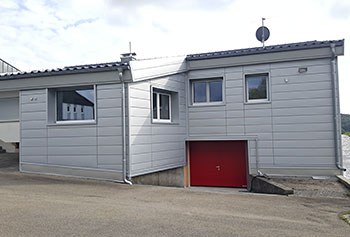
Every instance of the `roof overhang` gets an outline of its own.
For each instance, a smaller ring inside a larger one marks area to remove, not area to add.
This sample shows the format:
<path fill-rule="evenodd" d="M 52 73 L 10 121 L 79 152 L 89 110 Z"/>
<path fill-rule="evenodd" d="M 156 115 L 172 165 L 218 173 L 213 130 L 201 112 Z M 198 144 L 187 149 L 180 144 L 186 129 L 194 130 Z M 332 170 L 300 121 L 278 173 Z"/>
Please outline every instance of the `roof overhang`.
<path fill-rule="evenodd" d="M 211 53 L 188 55 L 186 59 L 188 63 L 188 68 L 189 70 L 214 68 L 236 66 L 252 65 L 257 64 L 272 63 L 290 61 L 305 60 L 312 59 L 331 58 L 332 55 L 330 45 L 334 43 L 336 51 L 336 56 L 344 55 L 344 40 L 340 40 L 336 41 L 308 42 L 301 43 L 264 47 L 238 50 L 215 52 Z"/>
<path fill-rule="evenodd" d="M 116 62 L 117 63 L 108 63 L 73 66 L 55 69 L 39 70 L 38 71 L 24 72 L 4 73 L 0 75 L 0 91 L 14 91 L 32 89 L 52 88 L 98 84 L 105 83 L 120 83 L 119 74 L 118 70 L 122 69 L 126 72 L 123 75 L 123 80 L 128 81 L 132 80 L 128 64 Z"/>

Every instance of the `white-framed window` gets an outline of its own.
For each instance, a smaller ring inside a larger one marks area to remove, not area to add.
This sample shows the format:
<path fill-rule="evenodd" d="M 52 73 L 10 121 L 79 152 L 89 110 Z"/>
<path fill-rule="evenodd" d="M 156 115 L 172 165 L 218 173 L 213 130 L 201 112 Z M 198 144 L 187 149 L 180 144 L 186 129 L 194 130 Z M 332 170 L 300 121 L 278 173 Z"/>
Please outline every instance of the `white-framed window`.
<path fill-rule="evenodd" d="M 219 103 L 223 102 L 223 80 L 221 79 L 210 79 L 208 80 L 192 80 L 191 82 L 192 96 L 192 104 L 198 104 L 203 103 L 201 104 L 210 103 Z"/>
<path fill-rule="evenodd" d="M 171 109 L 172 105 L 171 98 L 172 97 L 170 93 L 162 92 L 153 89 L 152 102 L 153 100 L 152 113 L 152 117 L 154 122 L 161 122 L 170 123 L 172 118 L 171 117 L 171 113 L 172 113 Z"/>
<path fill-rule="evenodd" d="M 247 103 L 270 102 L 269 93 L 269 78 L 268 74 L 255 74 L 253 75 L 246 75 L 245 78 L 245 99 Z"/>
<path fill-rule="evenodd" d="M 56 112 L 55 117 L 56 123 L 59 123 L 71 121 L 95 121 L 95 89 L 92 85 L 87 87 L 77 88 L 63 88 L 55 90 L 55 102 Z"/>

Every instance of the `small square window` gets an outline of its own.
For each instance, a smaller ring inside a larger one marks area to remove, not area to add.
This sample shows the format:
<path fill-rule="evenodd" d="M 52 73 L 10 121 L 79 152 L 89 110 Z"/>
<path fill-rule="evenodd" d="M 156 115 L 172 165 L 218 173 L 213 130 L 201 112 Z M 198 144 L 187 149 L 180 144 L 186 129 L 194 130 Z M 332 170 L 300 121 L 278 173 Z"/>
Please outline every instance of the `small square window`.
<path fill-rule="evenodd" d="M 223 100 L 223 80 L 221 79 L 212 79 L 208 80 L 194 80 L 191 82 L 192 86 L 192 102 L 193 104 L 200 103 L 205 103 L 222 102 Z"/>
<path fill-rule="evenodd" d="M 83 120 L 95 120 L 95 94 L 93 88 L 85 88 L 83 89 L 64 89 L 56 91 L 56 106 L 57 110 L 56 117 L 56 121 L 60 121 Z"/>
<path fill-rule="evenodd" d="M 246 88 L 246 102 L 262 102 L 269 101 L 269 90 L 268 75 L 266 74 L 262 74 L 258 75 L 247 75 L 245 84 Z"/>
<path fill-rule="evenodd" d="M 165 93 L 163 92 L 153 91 L 153 109 L 152 107 L 153 115 L 153 120 L 159 122 L 171 122 L 171 94 Z"/>

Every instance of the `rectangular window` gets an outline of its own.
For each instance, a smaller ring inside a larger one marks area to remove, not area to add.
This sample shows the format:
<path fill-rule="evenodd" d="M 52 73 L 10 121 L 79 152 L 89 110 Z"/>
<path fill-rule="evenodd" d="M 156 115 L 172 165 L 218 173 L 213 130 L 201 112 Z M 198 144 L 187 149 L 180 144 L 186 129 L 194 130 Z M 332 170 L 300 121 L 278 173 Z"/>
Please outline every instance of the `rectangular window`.
<path fill-rule="evenodd" d="M 171 122 L 171 94 L 165 93 L 163 92 L 153 91 L 153 109 L 152 107 L 153 115 L 153 120 L 159 122 Z"/>
<path fill-rule="evenodd" d="M 221 79 L 213 79 L 209 80 L 192 80 L 192 102 L 193 104 L 200 103 L 205 103 L 222 102 L 223 100 L 223 80 Z"/>
<path fill-rule="evenodd" d="M 94 89 L 92 86 L 91 88 L 77 89 L 64 89 L 56 91 L 56 109 L 57 107 L 56 121 L 61 121 L 84 120 L 95 120 L 95 94 Z"/>
<path fill-rule="evenodd" d="M 207 93 L 206 82 L 193 82 L 194 103 L 205 102 L 207 102 Z"/>
<path fill-rule="evenodd" d="M 245 83 L 246 89 L 246 102 L 264 102 L 269 101 L 269 90 L 268 75 L 266 74 L 261 74 L 259 75 L 248 75 L 247 74 Z"/>
<path fill-rule="evenodd" d="M 0 121 L 3 120 L 3 121 L 10 120 L 19 120 L 19 97 L 15 97 L 11 98 L 0 98 Z"/>

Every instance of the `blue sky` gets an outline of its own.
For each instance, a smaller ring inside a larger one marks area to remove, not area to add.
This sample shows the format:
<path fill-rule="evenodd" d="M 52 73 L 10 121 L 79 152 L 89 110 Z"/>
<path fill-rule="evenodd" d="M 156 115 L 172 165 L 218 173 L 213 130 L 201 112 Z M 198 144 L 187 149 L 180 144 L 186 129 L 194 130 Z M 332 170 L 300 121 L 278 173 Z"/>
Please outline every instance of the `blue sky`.
<path fill-rule="evenodd" d="M 151 0 L 60 0 L 1 0 L 0 41 L 1 49 L 0 57 L 22 70 L 27 70 L 62 67 L 63 66 L 118 61 L 121 53 L 128 52 L 128 42 L 132 41 L 132 48 L 137 54 L 139 58 L 144 58 L 177 55 L 260 46 L 259 42 L 255 39 L 255 31 L 261 24 L 261 17 L 266 17 L 266 24 L 271 32 L 267 45 L 314 40 L 346 39 L 345 56 L 339 58 L 341 109 L 342 113 L 350 113 L 350 52 L 347 42 L 350 38 L 350 0 L 295 0 L 291 1 L 273 0 Z"/>

